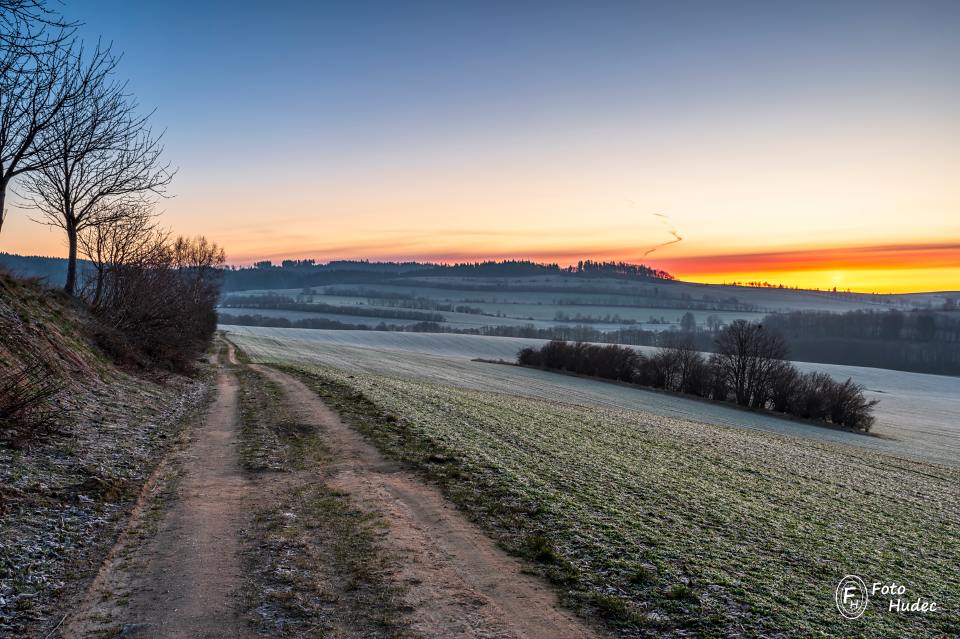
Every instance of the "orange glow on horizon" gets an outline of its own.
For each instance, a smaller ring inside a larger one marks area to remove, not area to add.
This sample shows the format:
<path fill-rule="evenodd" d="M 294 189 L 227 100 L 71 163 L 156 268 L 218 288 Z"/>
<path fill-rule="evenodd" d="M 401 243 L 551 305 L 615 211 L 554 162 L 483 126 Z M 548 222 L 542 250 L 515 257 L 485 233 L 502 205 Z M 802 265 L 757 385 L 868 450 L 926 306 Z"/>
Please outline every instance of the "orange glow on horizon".
<path fill-rule="evenodd" d="M 574 265 L 581 259 L 629 262 L 666 270 L 679 280 L 716 284 L 763 282 L 778 286 L 825 290 L 834 288 L 859 292 L 896 293 L 960 290 L 960 243 L 929 243 L 797 249 L 765 252 L 672 256 L 644 255 L 631 247 L 596 244 L 562 248 L 533 245 L 537 248 L 490 247 L 467 250 L 454 247 L 427 247 L 428 241 L 406 241 L 334 246 L 328 249 L 281 252 L 271 255 L 256 255 L 230 260 L 235 264 L 248 265 L 260 259 L 272 260 L 313 258 L 320 262 L 343 259 L 368 259 L 372 261 L 415 261 L 448 263 L 511 259 L 525 259 L 564 266 Z"/>
<path fill-rule="evenodd" d="M 660 265 L 679 279 L 708 283 L 761 282 L 792 287 L 847 290 L 862 292 L 893 293 L 960 290 L 960 243 L 933 243 L 798 250 L 790 251 L 688 257 L 664 260 Z"/>
<path fill-rule="evenodd" d="M 947 291 L 957 291 L 960 287 L 960 268 L 948 269 L 909 269 L 893 270 L 848 268 L 844 269 L 793 271 L 763 271 L 716 273 L 687 273 L 676 275 L 678 279 L 709 284 L 723 284 L 765 282 L 775 286 L 781 285 L 790 288 L 848 291 L 866 293 L 913 293 Z"/>

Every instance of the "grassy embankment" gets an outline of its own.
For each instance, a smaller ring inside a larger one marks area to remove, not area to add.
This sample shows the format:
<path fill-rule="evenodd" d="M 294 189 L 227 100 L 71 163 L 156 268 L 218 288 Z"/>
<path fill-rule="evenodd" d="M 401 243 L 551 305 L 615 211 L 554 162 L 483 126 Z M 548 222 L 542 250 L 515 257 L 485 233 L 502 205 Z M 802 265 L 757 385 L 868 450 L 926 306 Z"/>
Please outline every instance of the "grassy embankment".
<path fill-rule="evenodd" d="M 324 468 L 331 458 L 316 427 L 298 423 L 286 404 L 282 391 L 276 384 L 243 365 L 236 369 L 240 382 L 241 464 L 254 480 L 270 482 L 274 499 L 255 515 L 247 535 L 245 606 L 259 632 L 273 636 L 320 637 L 343 631 L 353 636 L 384 638 L 406 636 L 406 627 L 401 609 L 400 590 L 387 579 L 390 559 L 379 548 L 377 540 L 383 533 L 383 523 L 379 515 L 358 510 L 347 495 L 329 488 L 324 482 Z"/>
<path fill-rule="evenodd" d="M 79 304 L 59 292 L 0 273 L 0 365 L 5 373 L 39 361 L 43 378 L 52 381 L 59 391 L 43 409 L 54 415 L 52 427 L 31 429 L 30 425 L 3 424 L 0 442 L 0 636 L 44 636 L 63 616 L 99 568 L 100 562 L 116 539 L 145 481 L 191 420 L 204 406 L 209 386 L 203 373 L 194 379 L 181 376 L 135 373 L 118 368 L 94 343 L 96 323 Z"/>
<path fill-rule="evenodd" d="M 955 469 L 889 457 L 856 448 L 661 417 L 636 411 L 592 408 L 461 389 L 436 384 L 291 366 L 287 371 L 298 375 L 386 454 L 402 460 L 438 484 L 508 550 L 523 557 L 557 586 L 567 604 L 590 616 L 599 616 L 624 636 L 759 636 L 938 637 L 955 635 L 960 627 L 960 580 L 955 567 L 960 564 L 960 473 Z M 919 596 L 938 601 L 941 612 L 925 615 L 888 613 L 886 599 L 878 598 L 857 622 L 844 620 L 834 606 L 834 588 L 847 573 L 861 574 L 866 580 L 903 583 L 911 600 Z"/>

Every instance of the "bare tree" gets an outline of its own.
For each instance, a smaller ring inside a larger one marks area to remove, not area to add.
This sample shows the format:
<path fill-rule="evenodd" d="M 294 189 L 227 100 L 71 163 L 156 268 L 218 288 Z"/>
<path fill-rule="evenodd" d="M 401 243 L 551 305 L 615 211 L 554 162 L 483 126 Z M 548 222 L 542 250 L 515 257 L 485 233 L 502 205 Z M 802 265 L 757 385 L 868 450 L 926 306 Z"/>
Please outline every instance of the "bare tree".
<path fill-rule="evenodd" d="M 706 320 L 706 324 L 708 331 L 714 332 L 718 330 L 722 327 L 723 323 L 722 319 L 717 314 L 712 314 L 707 316 Z"/>
<path fill-rule="evenodd" d="M 78 236 L 86 227 L 111 223 L 150 203 L 154 196 L 163 194 L 172 177 L 172 170 L 161 159 L 163 149 L 160 136 L 154 136 L 147 125 L 147 118 L 136 115 L 136 104 L 125 94 L 123 85 L 112 81 L 107 73 L 101 73 L 94 81 L 85 83 L 83 90 L 70 107 L 59 111 L 43 134 L 43 143 L 51 159 L 26 177 L 24 191 L 31 205 L 42 212 L 43 222 L 64 229 L 68 240 L 68 269 L 64 290 L 69 294 L 75 293 Z M 114 66 L 113 58 L 98 49 L 89 65 L 109 72 Z"/>
<path fill-rule="evenodd" d="M 660 339 L 661 346 L 653 357 L 651 364 L 656 373 L 657 381 L 662 381 L 665 389 L 700 395 L 705 393 L 707 371 L 706 362 L 703 356 L 697 349 L 695 341 L 690 333 L 669 332 L 661 334 Z"/>
<path fill-rule="evenodd" d="M 178 269 L 189 272 L 197 278 L 208 276 L 211 269 L 220 269 L 225 262 L 225 251 L 215 243 L 210 241 L 205 236 L 199 236 L 195 238 L 188 238 L 180 236 L 173 244 L 174 261 Z"/>
<path fill-rule="evenodd" d="M 57 160 L 56 147 L 57 137 L 49 134 L 59 116 L 79 106 L 82 97 L 91 93 L 114 67 L 108 51 L 98 49 L 87 59 L 79 48 L 56 45 L 38 55 L 7 55 L 16 58 L 14 71 L 5 74 L 0 91 L 0 231 L 5 213 L 6 195 L 12 180 L 18 176 L 47 168 Z"/>
<path fill-rule="evenodd" d="M 743 406 L 762 407 L 768 399 L 770 379 L 777 366 L 787 356 L 787 348 L 784 339 L 779 333 L 766 330 L 762 325 L 751 323 L 745 320 L 736 320 L 720 332 L 715 341 L 716 349 L 712 359 L 717 372 L 732 390 L 737 403 Z"/>

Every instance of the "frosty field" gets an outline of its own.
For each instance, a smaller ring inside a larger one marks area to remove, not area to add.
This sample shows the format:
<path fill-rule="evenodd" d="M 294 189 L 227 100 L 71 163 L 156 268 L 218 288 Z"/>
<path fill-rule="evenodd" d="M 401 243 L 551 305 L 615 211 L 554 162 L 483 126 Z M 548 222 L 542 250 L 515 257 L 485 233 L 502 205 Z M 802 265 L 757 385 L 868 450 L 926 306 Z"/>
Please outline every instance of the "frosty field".
<path fill-rule="evenodd" d="M 303 319 L 329 319 L 345 323 L 373 327 L 382 322 L 389 325 L 406 326 L 416 323 L 421 320 L 401 319 L 390 317 L 374 317 L 345 313 L 335 313 L 264 308 L 232 307 L 219 307 L 218 313 L 237 316 L 242 315 L 258 315 L 275 318 L 285 318 L 293 321 Z M 488 326 L 515 326 L 520 327 L 532 325 L 538 328 L 544 328 L 556 326 L 571 326 L 572 323 L 542 320 L 532 320 L 445 311 L 427 311 L 444 316 L 444 328 L 461 330 L 478 328 Z M 394 310 L 389 307 L 372 304 L 357 304 L 355 300 L 352 304 L 335 304 L 346 309 L 352 309 L 357 307 L 387 311 Z M 590 325 L 600 330 L 616 330 L 620 325 L 599 323 Z M 324 303 L 328 303 L 327 298 L 321 298 Z M 663 325 L 656 326 L 662 329 Z"/>
<path fill-rule="evenodd" d="M 334 358 L 321 365 L 285 364 L 284 351 L 255 346 L 265 340 L 230 334 L 255 361 L 270 361 L 299 376 L 388 455 L 403 460 L 434 481 L 508 550 L 529 560 L 532 568 L 552 581 L 568 606 L 608 623 L 621 636 L 761 636 L 940 637 L 956 628 L 956 612 L 921 617 L 890 614 L 877 602 L 857 625 L 850 625 L 834 609 L 833 588 L 848 573 L 906 584 L 911 595 L 932 598 L 949 611 L 956 611 L 960 554 L 954 539 L 960 528 L 960 470 L 898 459 L 857 447 L 710 424 L 632 409 L 577 404 L 453 386 L 447 383 L 359 371 L 374 368 L 373 359 L 358 367 Z M 468 345 L 438 342 L 439 360 Z M 353 348 L 337 357 L 357 357 L 362 349 Z M 411 359 L 411 365 L 430 363 L 426 357 Z M 488 364 L 493 374 L 509 368 Z M 314 344 L 319 353 L 336 347 Z"/>
<path fill-rule="evenodd" d="M 852 377 L 867 387 L 869 397 L 879 399 L 874 437 L 848 433 L 741 410 L 731 407 L 544 371 L 470 361 L 475 358 L 512 360 L 520 347 L 539 344 L 539 340 L 443 334 L 427 334 L 244 327 L 226 327 L 232 339 L 259 361 L 292 362 L 328 366 L 345 370 L 383 374 L 588 406 L 635 409 L 663 416 L 686 418 L 713 424 L 739 426 L 825 441 L 840 442 L 896 455 L 960 466 L 960 378 L 837 365 L 797 363 L 802 370 L 822 370 L 838 378 Z"/>
<path fill-rule="evenodd" d="M 907 298 L 892 295 L 881 303 L 867 295 L 835 296 L 826 292 L 740 287 L 710 286 L 674 281 L 641 282 L 624 280 L 550 277 L 506 278 L 412 277 L 360 285 L 338 284 L 308 287 L 311 294 L 304 296 L 304 289 L 247 290 L 230 292 L 239 296 L 271 294 L 310 299 L 314 302 L 349 307 L 361 306 L 382 307 L 385 298 L 400 295 L 443 304 L 464 304 L 480 309 L 484 314 L 442 312 L 451 328 L 469 328 L 479 326 L 516 326 L 532 324 L 539 328 L 577 324 L 576 319 L 566 322 L 556 322 L 558 312 L 570 318 L 587 318 L 589 325 L 601 331 L 613 331 L 625 325 L 657 332 L 678 325 L 683 314 L 691 312 L 699 325 L 705 325 L 708 317 L 715 316 L 727 323 L 739 318 L 760 322 L 767 312 L 816 309 L 837 312 L 859 309 L 884 310 L 907 305 Z M 619 320 L 609 322 L 595 321 L 608 318 Z M 728 306 L 733 299 L 741 306 Z"/>

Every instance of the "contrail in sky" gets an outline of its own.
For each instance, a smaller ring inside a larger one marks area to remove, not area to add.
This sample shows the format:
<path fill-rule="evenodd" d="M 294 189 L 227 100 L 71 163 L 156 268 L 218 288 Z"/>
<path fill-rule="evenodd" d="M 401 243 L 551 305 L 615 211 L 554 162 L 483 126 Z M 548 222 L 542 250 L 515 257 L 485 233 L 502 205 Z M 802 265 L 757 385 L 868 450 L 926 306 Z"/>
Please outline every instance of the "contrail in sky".
<path fill-rule="evenodd" d="M 655 246 L 644 253 L 644 257 L 648 256 L 660 248 L 679 242 L 683 239 L 671 222 L 667 215 L 658 213 L 651 214 L 659 218 L 663 224 L 667 227 L 668 231 L 675 239 Z"/>
<path fill-rule="evenodd" d="M 670 235 L 674 236 L 674 239 L 657 245 L 645 251 L 643 255 L 644 257 L 648 256 L 657 250 L 666 246 L 677 243 L 683 240 L 683 239 L 666 214 L 656 213 L 650 213 L 655 217 L 659 218 L 661 223 L 666 227 Z M 639 208 L 636 202 L 628 198 L 627 201 L 633 207 Z"/>

